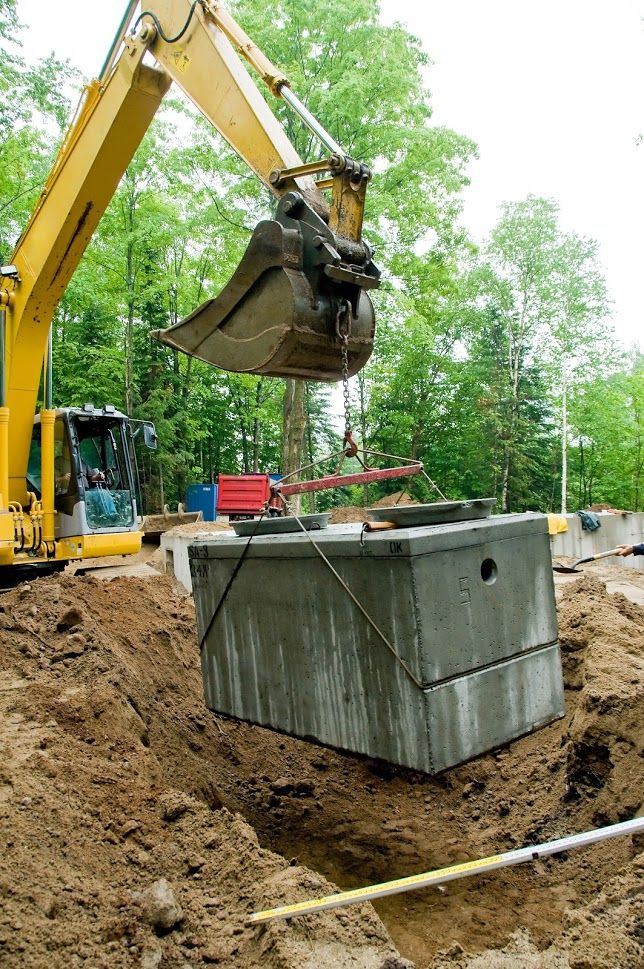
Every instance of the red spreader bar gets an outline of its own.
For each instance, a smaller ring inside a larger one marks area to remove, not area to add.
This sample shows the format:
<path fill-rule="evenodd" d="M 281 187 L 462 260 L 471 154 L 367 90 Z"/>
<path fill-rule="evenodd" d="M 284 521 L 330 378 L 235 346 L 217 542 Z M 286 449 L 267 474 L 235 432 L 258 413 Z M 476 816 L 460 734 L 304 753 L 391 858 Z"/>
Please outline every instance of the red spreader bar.
<path fill-rule="evenodd" d="M 409 466 L 384 469 L 377 469 L 342 475 L 333 475 L 307 481 L 295 482 L 291 484 L 282 484 L 277 481 L 270 489 L 274 494 L 288 496 L 301 493 L 316 491 L 356 484 L 367 484 L 372 482 L 414 475 L 420 473 L 424 467 L 420 464 L 410 464 Z"/>

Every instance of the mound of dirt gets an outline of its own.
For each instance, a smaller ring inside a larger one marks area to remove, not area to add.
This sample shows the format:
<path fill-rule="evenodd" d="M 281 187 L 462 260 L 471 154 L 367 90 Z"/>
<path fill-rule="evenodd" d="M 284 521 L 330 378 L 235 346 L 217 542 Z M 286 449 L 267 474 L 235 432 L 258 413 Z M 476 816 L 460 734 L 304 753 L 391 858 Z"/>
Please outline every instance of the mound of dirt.
<path fill-rule="evenodd" d="M 247 724 L 221 718 L 204 709 L 192 601 L 174 593 L 166 578 L 99 580 L 65 575 L 22 586 L 0 599 L 0 749 L 0 963 L 4 966 L 170 967 L 179 969 L 273 967 L 396 969 L 405 965 L 393 945 L 419 969 L 504 967 L 598 969 L 632 969 L 644 963 L 642 916 L 643 840 L 624 838 L 526 865 L 378 901 L 374 908 L 361 906 L 252 929 L 245 922 L 252 910 L 327 893 L 331 882 L 347 888 L 409 875 L 627 819 L 643 811 L 644 611 L 619 595 L 608 595 L 596 577 L 585 575 L 561 589 L 560 623 L 567 687 L 566 717 L 489 755 L 434 778 L 319 747 Z"/>
<path fill-rule="evenodd" d="M 559 605 L 560 636 L 566 685 L 581 692 L 568 732 L 569 744 L 567 760 L 568 800 L 584 801 L 584 795 L 591 795 L 592 811 L 587 814 L 589 823 L 598 825 L 618 821 L 634 815 L 644 803 L 644 772 L 642 768 L 642 752 L 644 748 L 644 723 L 642 717 L 642 695 L 644 691 L 644 609 L 619 594 L 607 596 L 604 585 L 592 575 L 585 575 L 572 586 L 564 590 Z"/>
<path fill-rule="evenodd" d="M 331 510 L 330 524 L 360 523 L 372 520 L 372 516 L 368 515 L 368 510 L 363 507 L 357 506 L 339 506 Z M 393 507 L 401 504 L 405 505 L 418 503 L 407 492 L 403 491 L 398 491 L 391 495 L 382 498 L 372 503 L 370 507 L 378 508 L 383 507 Z"/>
<path fill-rule="evenodd" d="M 197 522 L 181 524 L 176 525 L 170 529 L 167 530 L 165 534 L 174 535 L 192 535 L 200 533 L 213 533 L 223 531 L 232 531 L 232 526 L 223 523 L 206 521 L 201 520 Z"/>
<path fill-rule="evenodd" d="M 168 581 L 118 580 L 107 582 L 66 576 L 21 586 L 0 601 L 0 634 L 3 668 L 0 680 L 0 899 L 0 963 L 7 967 L 190 967 L 216 965 L 241 967 L 363 966 L 375 969 L 395 964 L 396 952 L 374 910 L 362 909 L 291 926 L 248 927 L 248 913 L 289 899 L 326 894 L 333 888 L 316 874 L 260 848 L 255 832 L 239 815 L 222 806 L 225 790 L 236 787 L 239 759 L 225 729 L 203 709 L 191 603 L 173 592 Z"/>
<path fill-rule="evenodd" d="M 475 956 L 468 955 L 457 945 L 438 955 L 432 964 L 432 969 L 636 969 L 643 964 L 644 949 L 642 945 L 644 860 L 641 855 L 626 873 L 610 880 L 608 884 L 590 904 L 564 912 L 564 930 L 555 943 L 540 951 L 526 932 L 514 933 L 509 944 L 501 950 L 490 950 Z"/>
<path fill-rule="evenodd" d="M 372 520 L 365 509 L 358 506 L 340 506 L 331 510 L 330 515 L 329 524 L 361 523 Z"/>
<path fill-rule="evenodd" d="M 378 508 L 383 507 L 394 507 L 398 505 L 403 505 L 416 504 L 418 503 L 407 491 L 398 491 L 394 493 L 386 496 L 373 503 L 372 507 Z"/>
<path fill-rule="evenodd" d="M 558 612 L 568 709 L 558 753 L 551 745 L 543 745 L 543 766 L 561 779 L 550 791 L 557 797 L 529 797 L 527 804 L 538 807 L 545 815 L 534 832 L 551 837 L 626 820 L 644 813 L 644 772 L 641 765 L 644 746 L 644 610 L 619 594 L 607 595 L 603 583 L 591 575 L 585 575 L 563 590 Z M 644 964 L 644 838 L 635 837 L 626 846 L 618 844 L 571 854 L 572 871 L 570 905 L 562 914 L 559 936 L 543 950 L 524 932 L 517 933 L 507 947 L 474 956 L 457 949 L 440 953 L 431 968 L 460 967 L 475 969 L 522 967 L 529 969 L 631 969 Z M 535 766 L 529 760 L 515 779 L 528 785 Z M 615 870 L 601 864 L 603 854 L 615 860 Z M 527 738 L 509 748 L 517 752 L 528 744 Z M 570 862 L 550 861 L 564 869 Z M 524 842 L 536 840 L 530 832 Z"/>

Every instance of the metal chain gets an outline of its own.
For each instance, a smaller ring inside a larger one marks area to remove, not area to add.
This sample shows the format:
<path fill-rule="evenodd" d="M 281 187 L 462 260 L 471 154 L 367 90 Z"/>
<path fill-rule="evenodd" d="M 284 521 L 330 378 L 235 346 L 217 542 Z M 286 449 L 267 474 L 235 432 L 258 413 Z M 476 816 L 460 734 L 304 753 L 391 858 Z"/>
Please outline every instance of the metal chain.
<path fill-rule="evenodd" d="M 342 372 L 344 409 L 345 427 L 345 435 L 351 434 L 352 430 L 350 410 L 349 382 L 348 369 L 348 337 L 344 335 L 341 349 L 342 359 Z"/>
<path fill-rule="evenodd" d="M 352 429 L 350 409 L 349 380 L 348 341 L 350 330 L 351 306 L 348 300 L 343 300 L 340 305 L 336 318 L 336 330 L 341 342 L 342 377 L 344 409 L 345 429 L 345 437 L 352 434 Z"/>

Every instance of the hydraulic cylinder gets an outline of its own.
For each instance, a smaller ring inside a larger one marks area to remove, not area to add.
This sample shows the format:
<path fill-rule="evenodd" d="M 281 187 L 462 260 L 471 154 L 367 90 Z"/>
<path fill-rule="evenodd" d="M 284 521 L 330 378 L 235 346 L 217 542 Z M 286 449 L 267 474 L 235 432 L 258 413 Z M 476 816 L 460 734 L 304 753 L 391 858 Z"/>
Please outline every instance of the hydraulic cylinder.
<path fill-rule="evenodd" d="M 54 542 L 55 534 L 55 519 L 54 500 L 55 493 L 54 462 L 55 451 L 54 444 L 54 431 L 56 411 L 43 408 L 40 413 L 41 439 L 41 498 L 43 513 L 43 540 L 46 544 Z"/>
<path fill-rule="evenodd" d="M 9 502 L 9 407 L 4 406 L 0 406 L 0 511 L 6 510 Z"/>

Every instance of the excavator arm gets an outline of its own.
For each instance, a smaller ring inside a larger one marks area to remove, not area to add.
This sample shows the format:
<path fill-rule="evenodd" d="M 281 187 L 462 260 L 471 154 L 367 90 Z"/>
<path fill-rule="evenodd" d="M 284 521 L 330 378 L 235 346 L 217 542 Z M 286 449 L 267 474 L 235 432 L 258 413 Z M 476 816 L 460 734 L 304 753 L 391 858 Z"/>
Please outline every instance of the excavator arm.
<path fill-rule="evenodd" d="M 158 29 L 162 17 L 180 31 L 185 1 L 165 0 L 153 4 L 163 16 L 141 15 L 157 29 L 149 48 L 157 60 L 279 200 L 275 218 L 258 224 L 240 266 L 222 292 L 173 328 L 153 334 L 162 342 L 227 370 L 325 380 L 339 379 L 342 374 L 342 345 L 345 340 L 348 374 L 353 374 L 366 363 L 373 347 L 374 313 L 366 291 L 378 284 L 379 274 L 361 237 L 365 192 L 370 173 L 365 166 L 348 158 L 293 94 L 285 77 L 268 60 L 218 2 L 192 3 L 193 17 L 181 39 L 170 45 Z M 330 158 L 304 166 L 233 49 L 237 48 L 275 95 L 284 98 L 330 152 Z M 312 175 L 328 171 L 330 180 L 315 184 Z M 330 205 L 322 195 L 320 183 L 332 188 Z"/>
<path fill-rule="evenodd" d="M 267 59 L 216 0 L 148 0 L 130 35 L 126 34 L 137 4 L 130 2 L 100 77 L 90 82 L 35 209 L 0 280 L 0 320 L 4 342 L 2 379 L 0 383 L 0 503 L 26 501 L 25 476 L 33 418 L 51 323 L 57 305 L 125 171 L 173 79 L 278 199 L 277 217 L 259 224 L 239 268 L 219 297 L 205 304 L 176 326 L 155 335 L 163 342 L 228 370 L 319 379 L 338 379 L 342 373 L 342 347 L 349 373 L 354 373 L 367 361 L 373 345 L 374 317 L 367 290 L 378 284 L 378 272 L 360 232 L 369 170 L 345 156 L 291 92 L 287 80 Z M 330 154 L 322 162 L 304 165 L 244 66 L 236 50 L 256 69 L 274 95 L 284 97 L 318 136 Z M 53 471 L 46 473 L 43 455 L 44 543 L 53 541 Z M 52 449 L 46 407 L 41 418 L 44 451 Z M 313 176 L 325 171 L 331 176 L 316 183 Z M 331 188 L 330 202 L 322 193 Z"/>

